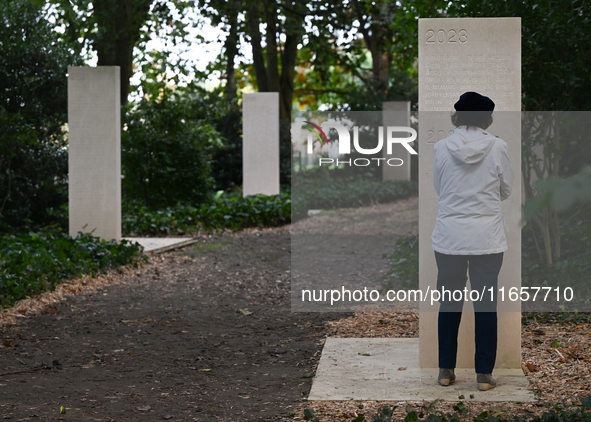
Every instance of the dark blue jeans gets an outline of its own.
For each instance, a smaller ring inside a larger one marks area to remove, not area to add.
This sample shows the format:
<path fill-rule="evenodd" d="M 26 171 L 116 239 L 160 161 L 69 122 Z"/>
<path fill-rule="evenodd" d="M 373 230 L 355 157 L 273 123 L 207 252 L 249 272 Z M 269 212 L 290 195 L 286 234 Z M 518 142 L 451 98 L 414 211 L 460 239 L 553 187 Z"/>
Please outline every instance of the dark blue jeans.
<path fill-rule="evenodd" d="M 442 293 L 438 321 L 439 368 L 455 368 L 458 344 L 458 333 L 464 302 L 464 290 L 467 280 L 468 273 L 470 278 L 471 289 L 485 292 L 484 299 L 473 302 L 475 311 L 475 367 L 476 373 L 491 374 L 496 361 L 497 341 L 497 324 L 496 299 L 498 276 L 503 261 L 503 253 L 484 255 L 447 255 L 435 252 L 438 270 L 437 289 Z M 462 300 L 455 300 L 449 295 L 442 294 L 444 290 L 451 291 L 462 290 Z M 491 286 L 493 294 L 491 298 Z"/>

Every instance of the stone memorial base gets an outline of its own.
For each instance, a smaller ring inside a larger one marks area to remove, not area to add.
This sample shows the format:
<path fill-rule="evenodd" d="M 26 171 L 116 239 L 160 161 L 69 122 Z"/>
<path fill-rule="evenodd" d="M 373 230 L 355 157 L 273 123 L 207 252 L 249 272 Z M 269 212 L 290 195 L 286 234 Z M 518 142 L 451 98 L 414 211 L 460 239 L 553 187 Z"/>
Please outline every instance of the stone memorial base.
<path fill-rule="evenodd" d="M 493 374 L 497 380 L 498 386 L 492 390 L 480 392 L 477 387 L 474 369 L 456 368 L 456 382 L 447 388 L 437 384 L 438 368 L 419 368 L 419 338 L 327 338 L 308 399 L 312 401 L 317 400 L 333 401 L 347 400 L 414 401 L 442 399 L 456 402 L 463 394 L 465 401 L 507 402 L 535 402 L 535 396 L 528 386 L 529 382 L 520 369 L 495 369 Z"/>
<path fill-rule="evenodd" d="M 161 253 L 178 248 L 190 245 L 197 242 L 197 239 L 187 238 L 143 238 L 127 237 L 122 239 L 138 243 L 144 247 L 144 253 Z"/>

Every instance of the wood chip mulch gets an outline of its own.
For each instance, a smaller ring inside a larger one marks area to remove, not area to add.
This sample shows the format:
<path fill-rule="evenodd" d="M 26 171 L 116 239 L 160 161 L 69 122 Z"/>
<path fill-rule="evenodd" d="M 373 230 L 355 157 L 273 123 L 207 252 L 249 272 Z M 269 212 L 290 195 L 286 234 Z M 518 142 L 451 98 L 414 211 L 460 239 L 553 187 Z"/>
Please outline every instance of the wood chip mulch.
<path fill-rule="evenodd" d="M 471 421 L 486 410 L 489 416 L 501 416 L 505 417 L 518 416 L 524 417 L 543 414 L 549 407 L 558 406 L 565 408 L 571 405 L 580 405 L 579 399 L 591 396 L 591 315 L 584 315 L 576 321 L 551 321 L 547 322 L 527 321 L 522 325 L 522 369 L 530 382 L 530 386 L 538 401 L 530 403 L 508 402 L 471 402 L 467 396 L 462 402 L 467 410 L 460 416 L 462 420 Z M 304 409 L 312 408 L 321 422 L 348 422 L 363 414 L 369 421 L 381 406 L 397 406 L 393 420 L 403 420 L 409 411 L 423 412 L 425 416 L 435 412 L 451 413 L 458 412 L 454 408 L 460 400 L 452 402 L 442 400 L 434 404 L 427 402 L 346 401 L 303 402 L 298 408 L 292 420 L 303 420 Z M 418 313 L 380 313 L 358 313 L 353 317 L 327 323 L 327 337 L 356 338 L 418 337 Z"/>
<path fill-rule="evenodd" d="M 0 327 L 17 324 L 19 319 L 30 317 L 41 312 L 50 313 L 58 313 L 55 304 L 65 300 L 67 296 L 88 293 L 110 285 L 124 284 L 129 283 L 137 276 L 145 273 L 162 271 L 170 261 L 177 261 L 191 258 L 175 256 L 170 253 L 166 254 L 152 255 L 148 263 L 140 262 L 136 267 L 133 263 L 117 269 L 110 270 L 102 274 L 88 275 L 57 285 L 54 291 L 42 293 L 32 298 L 19 300 L 11 307 L 0 312 Z"/>

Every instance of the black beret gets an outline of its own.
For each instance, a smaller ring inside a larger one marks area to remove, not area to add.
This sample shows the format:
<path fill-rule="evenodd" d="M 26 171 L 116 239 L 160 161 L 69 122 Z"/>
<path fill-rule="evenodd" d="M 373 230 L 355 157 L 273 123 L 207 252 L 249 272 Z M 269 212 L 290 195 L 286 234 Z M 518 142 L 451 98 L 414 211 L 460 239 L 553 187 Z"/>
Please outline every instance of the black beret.
<path fill-rule="evenodd" d="M 487 97 L 475 92 L 466 92 L 460 96 L 460 98 L 454 105 L 455 110 L 460 111 L 484 111 L 492 113 L 494 109 L 495 105 L 493 101 L 488 97 Z"/>

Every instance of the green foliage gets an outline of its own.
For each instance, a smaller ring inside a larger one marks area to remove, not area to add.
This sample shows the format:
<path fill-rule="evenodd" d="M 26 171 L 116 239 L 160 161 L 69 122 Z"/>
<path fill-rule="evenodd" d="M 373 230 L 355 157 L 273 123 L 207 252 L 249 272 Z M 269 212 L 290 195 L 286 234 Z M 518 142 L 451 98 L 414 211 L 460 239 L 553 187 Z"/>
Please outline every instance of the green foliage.
<path fill-rule="evenodd" d="M 319 419 L 313 416 L 315 412 L 313 409 L 312 409 L 309 408 L 304 410 L 304 420 L 309 421 L 315 422 L 319 422 Z"/>
<path fill-rule="evenodd" d="M 527 221 L 532 219 L 535 214 L 543 210 L 545 207 L 550 206 L 556 211 L 564 211 L 575 205 L 582 203 L 591 203 L 591 166 L 587 166 L 576 175 L 566 179 L 562 179 L 555 177 L 551 177 L 547 179 L 538 181 L 536 185 L 540 195 L 525 205 L 524 210 L 524 219 Z"/>
<path fill-rule="evenodd" d="M 387 406 L 385 406 L 378 408 L 377 413 L 378 414 L 371 418 L 371 422 L 393 422 L 392 418 L 394 414 L 394 410 L 396 409 L 396 405 L 392 408 L 391 408 Z"/>
<path fill-rule="evenodd" d="M 297 173 L 292 181 L 292 220 L 296 221 L 307 216 L 308 209 L 333 209 L 338 208 L 368 206 L 373 204 L 390 202 L 417 194 L 418 189 L 416 181 L 390 181 L 384 182 L 369 178 L 364 178 L 344 175 L 335 177 L 339 172 L 320 168 L 315 171 Z"/>
<path fill-rule="evenodd" d="M 131 206 L 125 211 L 122 224 L 124 235 L 162 235 L 181 234 L 193 232 L 200 230 L 237 230 L 249 227 L 267 227 L 284 225 L 290 222 L 291 204 L 289 192 L 274 196 L 256 195 L 244 198 L 240 197 L 224 197 L 202 204 L 198 207 L 178 205 L 174 207 L 169 207 L 159 211 L 150 211 L 144 206 Z"/>
<path fill-rule="evenodd" d="M 7 0 L 0 3 L 0 90 L 3 99 L 0 106 L 0 218 L 3 232 L 9 225 L 13 229 L 31 224 L 42 225 L 52 221 L 45 211 L 50 207 L 58 207 L 67 201 L 67 165 L 66 142 L 62 127 L 67 119 L 67 65 L 77 65 L 81 60 L 71 53 L 69 44 L 62 41 L 39 10 L 26 0 Z"/>
<path fill-rule="evenodd" d="M 218 114 L 212 123 L 222 138 L 222 144 L 214 148 L 212 160 L 212 175 L 214 179 L 214 186 L 215 190 L 240 190 L 242 187 L 243 165 L 242 144 L 242 111 L 236 102 L 232 102 L 223 112 Z M 220 107 L 228 103 L 217 97 L 217 103 Z"/>
<path fill-rule="evenodd" d="M 124 117 L 124 130 L 122 134 L 122 170 L 124 177 L 122 184 L 123 197 L 127 201 L 142 201 L 150 209 L 164 208 L 177 203 L 186 204 L 200 203 L 207 199 L 207 192 L 213 186 L 210 174 L 210 163 L 213 145 L 219 142 L 218 134 L 208 122 L 190 119 L 190 106 L 185 99 L 168 90 L 164 90 L 160 97 L 144 98 L 132 108 L 127 110 Z"/>
<path fill-rule="evenodd" d="M 489 415 L 487 411 L 481 412 L 479 415 L 472 418 L 472 422 L 591 422 L 591 414 L 588 410 L 591 406 L 591 396 L 580 399 L 582 405 L 582 409 L 575 406 L 565 409 L 559 406 L 555 406 L 539 416 L 525 416 L 527 417 L 515 416 L 505 417 L 501 415 L 493 416 Z M 421 411 L 409 410 L 409 405 L 403 422 L 460 422 L 460 415 L 457 413 L 434 412 L 434 405 L 439 401 L 437 400 L 427 405 L 423 405 Z M 392 408 L 385 406 L 377 409 L 377 414 L 368 419 L 362 415 L 355 418 L 350 422 L 392 422 L 396 407 Z M 313 417 L 315 413 L 313 409 L 304 409 L 304 420 L 309 420 L 315 422 L 321 422 L 318 417 Z M 460 401 L 452 407 L 461 414 L 467 413 L 467 405 Z M 465 417 L 463 420 L 468 421 Z"/>
<path fill-rule="evenodd" d="M 192 122 L 197 125 L 205 124 L 214 128 L 217 132 L 218 141 L 211 143 L 210 160 L 213 190 L 234 190 L 242 186 L 242 110 L 237 100 L 227 101 L 223 96 L 221 87 L 210 91 L 190 83 L 187 87 L 177 87 L 174 91 L 175 101 L 183 104 L 182 119 Z M 171 63 L 170 53 L 154 51 L 146 54 L 147 59 L 142 67 L 143 78 L 138 88 L 147 97 L 157 99 L 161 97 L 171 96 L 171 89 L 168 83 L 178 85 L 179 79 L 176 75 L 170 81 L 165 70 L 173 67 L 179 72 L 186 75 L 188 70 L 184 64 L 176 64 Z"/>
<path fill-rule="evenodd" d="M 413 105 L 418 103 L 418 86 L 416 77 L 404 71 L 396 69 L 392 69 L 388 83 L 388 89 L 383 92 L 375 88 L 367 90 L 367 86 L 360 83 L 354 83 L 347 87 L 338 104 L 335 104 L 336 109 L 340 110 L 363 111 L 381 111 L 383 106 L 383 102 L 390 101 L 411 101 Z"/>
<path fill-rule="evenodd" d="M 589 16 L 591 12 L 591 4 L 572 0 L 558 0 L 550 2 L 540 2 L 536 0 L 509 2 L 470 0 L 450 2 L 449 15 L 463 17 L 521 17 L 522 33 L 522 78 L 523 104 L 525 110 L 591 110 L 591 99 L 587 93 L 591 90 L 591 80 L 588 76 L 591 71 L 591 38 L 587 36 L 591 27 Z"/>
<path fill-rule="evenodd" d="M 61 27 L 62 38 L 69 41 L 79 56 L 86 55 L 85 59 L 90 59 L 95 52 L 98 60 L 98 66 L 119 66 L 121 73 L 121 104 L 127 104 L 130 90 L 130 81 L 135 69 L 142 68 L 142 64 L 149 59 L 146 50 L 147 43 L 155 35 L 165 39 L 166 48 L 186 41 L 191 24 L 187 20 L 187 14 L 191 9 L 192 3 L 185 0 L 29 0 L 39 6 L 49 2 L 55 6 L 44 9 Z M 170 69 L 177 75 L 183 71 L 179 67 L 163 68 L 163 73 Z"/>
<path fill-rule="evenodd" d="M 242 188 L 242 110 L 238 100 L 228 101 L 223 97 L 221 87 L 211 91 L 207 91 L 201 88 L 192 86 L 182 91 L 182 95 L 190 108 L 190 114 L 185 118 L 200 122 L 209 122 L 217 132 L 220 140 L 212 146 L 211 171 L 213 179 L 213 190 L 235 191 Z"/>
<path fill-rule="evenodd" d="M 591 313 L 576 312 L 564 312 L 560 313 L 556 312 L 532 313 L 527 313 L 522 319 L 522 324 L 536 323 L 549 324 L 567 324 L 578 325 L 591 323 Z"/>
<path fill-rule="evenodd" d="M 591 293 L 591 252 L 588 247 L 591 236 L 591 211 L 587 208 L 581 208 L 568 215 L 562 215 L 562 258 L 553 264 L 546 264 L 538 248 L 541 243 L 541 236 L 534 235 L 528 225 L 523 229 L 522 240 L 522 286 L 549 287 L 576 287 L 578 297 L 589 297 Z M 384 255 L 390 262 L 390 277 L 385 280 L 385 288 L 418 288 L 418 237 L 414 234 L 410 236 L 399 238 L 396 243 L 396 250 L 390 255 Z"/>
<path fill-rule="evenodd" d="M 552 264 L 548 264 L 544 261 L 540 246 L 542 242 L 541 236 L 530 229 L 530 222 L 522 231 L 522 284 L 526 286 L 547 287 L 577 287 L 577 297 L 591 297 L 591 251 L 589 247 L 591 236 L 591 209 L 587 206 L 582 206 L 577 210 L 572 210 L 568 213 L 560 214 L 560 224 L 562 232 L 561 250 L 562 249 L 561 257 Z"/>
<path fill-rule="evenodd" d="M 560 0 L 549 2 L 530 0 L 515 2 L 503 2 L 471 0 L 453 1 L 448 10 L 451 16 L 468 17 L 502 17 L 513 16 L 521 18 L 522 59 L 522 109 L 527 110 L 591 110 L 591 98 L 587 94 L 591 89 L 591 80 L 588 76 L 591 70 L 591 39 L 587 35 L 591 27 L 591 22 L 588 17 L 591 12 L 591 4 L 572 0 Z M 561 198 L 568 198 L 563 204 L 576 202 L 580 198 L 589 198 L 589 194 L 584 187 L 577 186 L 577 178 L 560 183 L 559 177 L 572 176 L 588 165 L 591 151 L 588 147 L 588 136 L 572 137 L 564 134 L 562 125 L 552 126 L 555 116 L 551 115 L 549 132 L 544 133 L 541 139 L 535 140 L 526 126 L 522 152 L 525 194 L 529 203 L 526 209 L 528 219 L 532 218 L 543 235 L 543 244 L 546 254 L 545 261 L 550 265 L 561 258 L 560 244 L 567 243 L 561 240 L 556 212 L 546 206 L 551 203 L 562 207 Z M 541 197 L 537 197 L 537 192 L 531 189 L 530 173 L 538 167 L 537 179 L 552 177 L 538 186 L 543 190 Z M 544 154 L 543 160 L 539 160 L 533 152 L 536 146 L 541 146 Z M 584 119 L 576 125 L 581 133 L 589 133 L 579 129 L 590 124 Z M 584 184 L 588 176 L 578 178 Z M 562 193 L 558 193 L 561 186 L 566 190 Z M 560 142 L 555 142 L 560 133 Z"/>
<path fill-rule="evenodd" d="M 329 1 L 311 5 L 310 21 L 315 29 L 304 36 L 305 41 L 299 53 L 299 64 L 294 84 L 299 106 L 317 110 L 323 103 L 328 109 L 349 110 L 381 110 L 383 101 L 406 100 L 417 101 L 417 74 L 416 61 L 418 53 L 418 17 L 440 17 L 447 7 L 447 3 L 438 0 L 405 2 L 356 0 L 349 2 Z M 336 32 L 342 33 L 337 44 L 334 40 Z"/>
<path fill-rule="evenodd" d="M 59 282 L 86 274 L 94 274 L 116 267 L 130 263 L 137 259 L 141 248 L 138 244 L 132 244 L 126 241 L 119 243 L 101 240 L 89 234 L 79 233 L 76 238 L 72 238 L 55 228 L 49 228 L 35 232 L 23 233 L 16 235 L 3 235 L 0 244 L 0 306 L 7 306 L 20 299 L 48 290 L 53 290 Z"/>
<path fill-rule="evenodd" d="M 383 257 L 388 259 L 390 264 L 390 273 L 388 278 L 386 278 L 383 290 L 398 289 L 415 289 L 419 287 L 418 271 L 419 267 L 419 258 L 418 235 L 412 234 L 407 237 L 400 237 L 396 242 L 396 246 L 394 252 L 389 256 L 385 254 Z"/>

